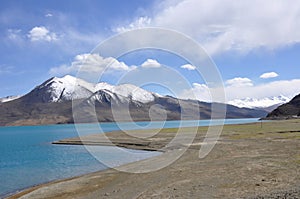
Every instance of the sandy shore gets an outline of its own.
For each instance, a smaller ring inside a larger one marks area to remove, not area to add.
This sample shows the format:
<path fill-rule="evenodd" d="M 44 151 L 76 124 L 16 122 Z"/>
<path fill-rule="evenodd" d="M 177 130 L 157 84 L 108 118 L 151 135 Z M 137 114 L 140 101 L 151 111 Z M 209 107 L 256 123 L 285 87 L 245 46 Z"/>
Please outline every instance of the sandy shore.
<path fill-rule="evenodd" d="M 262 127 L 260 123 L 239 125 L 229 125 L 225 126 L 219 141 L 212 151 L 205 158 L 199 159 L 199 150 L 207 128 L 199 126 L 197 135 L 193 143 L 184 154 L 178 160 L 166 167 L 157 171 L 137 174 L 119 171 L 115 169 L 110 169 L 74 178 L 46 184 L 28 189 L 8 198 L 111 198 L 137 198 L 141 199 L 148 198 L 299 198 L 300 170 L 300 120 L 265 122 Z M 118 169 L 136 171 L 142 168 L 146 168 L 150 165 L 162 163 L 171 155 L 181 150 L 183 146 L 178 143 L 178 147 L 162 148 L 176 135 L 176 129 L 166 129 L 151 137 L 151 131 L 133 131 L 137 135 L 141 134 L 145 138 L 140 139 L 131 137 L 121 132 L 115 132 L 106 134 L 115 145 L 133 149 L 156 150 L 164 151 L 163 155 L 119 167 Z M 84 137 L 81 141 L 77 138 L 62 140 L 56 144 L 77 144 L 110 145 L 110 143 L 104 140 L 101 134 Z M 185 130 L 187 134 L 192 130 L 187 127 Z"/>

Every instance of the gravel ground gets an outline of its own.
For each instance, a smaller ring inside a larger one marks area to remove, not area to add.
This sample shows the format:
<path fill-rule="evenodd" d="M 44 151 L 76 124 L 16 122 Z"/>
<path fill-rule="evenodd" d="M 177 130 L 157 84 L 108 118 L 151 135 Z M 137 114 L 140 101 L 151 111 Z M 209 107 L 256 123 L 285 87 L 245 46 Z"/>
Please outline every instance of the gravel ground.
<path fill-rule="evenodd" d="M 244 199 L 300 199 L 300 188 L 295 188 L 297 189 L 293 189 L 286 191 L 280 191 L 276 192 L 266 195 L 262 196 L 258 196 L 247 198 Z"/>

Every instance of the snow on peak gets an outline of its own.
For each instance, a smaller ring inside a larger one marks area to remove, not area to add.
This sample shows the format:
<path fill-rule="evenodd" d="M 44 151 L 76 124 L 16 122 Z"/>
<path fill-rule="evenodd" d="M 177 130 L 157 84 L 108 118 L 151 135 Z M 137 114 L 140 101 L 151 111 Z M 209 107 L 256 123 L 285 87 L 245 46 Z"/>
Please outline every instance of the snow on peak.
<path fill-rule="evenodd" d="M 48 101 L 55 102 L 62 100 L 70 100 L 75 99 L 86 98 L 90 96 L 94 91 L 94 85 L 78 78 L 73 77 L 69 75 L 67 75 L 61 78 L 59 78 L 55 77 L 49 80 L 37 88 L 43 89 L 41 88 L 47 88 L 47 91 L 50 95 L 50 99 L 49 97 Z"/>
<path fill-rule="evenodd" d="M 97 83 L 94 87 L 95 92 L 96 91 L 103 90 L 107 90 L 111 91 L 114 87 L 114 86 L 109 84 L 105 82 L 99 82 L 101 83 Z"/>
<path fill-rule="evenodd" d="M 90 97 L 94 93 L 98 91 L 108 91 L 117 95 L 123 98 L 125 97 L 135 101 L 145 103 L 153 101 L 157 95 L 151 92 L 145 90 L 133 85 L 129 84 L 125 84 L 114 86 L 109 84 L 105 82 L 102 82 L 95 84 L 90 83 L 78 78 L 68 75 L 61 78 L 54 77 L 38 87 L 39 89 L 46 88 L 48 93 L 50 93 L 50 99 L 47 101 L 56 102 L 62 100 L 66 100 L 81 99 Z"/>
<path fill-rule="evenodd" d="M 276 96 L 261 98 L 262 99 L 253 98 L 249 98 L 249 97 L 242 99 L 236 99 L 229 101 L 228 100 L 228 104 L 243 108 L 243 107 L 248 108 L 264 108 L 269 107 L 275 105 L 280 105 L 286 103 L 290 101 L 290 98 L 287 97 L 282 95 L 278 95 L 280 96 Z"/>
<path fill-rule="evenodd" d="M 116 86 L 113 87 L 112 92 L 116 93 L 118 95 L 125 96 L 123 97 L 131 98 L 132 100 L 144 103 L 148 103 L 149 102 L 154 101 L 155 97 L 156 96 L 152 93 L 136 86 L 135 85 L 127 84 L 124 84 Z"/>
<path fill-rule="evenodd" d="M 5 96 L 7 97 L 0 98 L 0 103 L 2 103 L 12 101 L 17 99 L 23 96 Z"/>

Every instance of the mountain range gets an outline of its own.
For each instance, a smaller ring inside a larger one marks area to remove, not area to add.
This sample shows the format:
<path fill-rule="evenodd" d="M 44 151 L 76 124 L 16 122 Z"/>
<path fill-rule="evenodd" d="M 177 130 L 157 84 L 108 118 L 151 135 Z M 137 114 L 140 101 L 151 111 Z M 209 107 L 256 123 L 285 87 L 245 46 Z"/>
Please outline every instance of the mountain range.
<path fill-rule="evenodd" d="M 166 120 L 211 119 L 211 105 L 222 106 L 226 104 L 223 104 L 202 102 L 195 100 L 178 99 L 171 96 L 162 96 L 156 93 L 150 92 L 131 84 L 124 84 L 115 86 L 104 82 L 93 84 L 77 78 L 68 75 L 61 78 L 53 77 L 35 88 L 27 94 L 18 98 L 4 103 L 0 103 L 0 126 L 11 125 L 32 125 L 47 124 L 74 123 L 74 118 L 79 122 L 85 123 L 88 122 L 101 122 L 128 121 L 132 120 L 137 121 L 158 120 Z M 241 108 L 231 105 L 227 105 L 227 118 L 246 118 L 263 117 L 267 115 L 267 111 L 245 108 Z"/>
<path fill-rule="evenodd" d="M 229 104 L 242 108 L 246 107 L 244 108 L 261 109 L 270 112 L 279 106 L 286 103 L 290 101 L 291 99 L 283 95 L 278 95 L 280 96 L 275 96 L 262 98 L 258 99 L 259 98 L 253 98 L 249 97 L 241 99 L 236 99 L 228 101 L 228 105 Z"/>

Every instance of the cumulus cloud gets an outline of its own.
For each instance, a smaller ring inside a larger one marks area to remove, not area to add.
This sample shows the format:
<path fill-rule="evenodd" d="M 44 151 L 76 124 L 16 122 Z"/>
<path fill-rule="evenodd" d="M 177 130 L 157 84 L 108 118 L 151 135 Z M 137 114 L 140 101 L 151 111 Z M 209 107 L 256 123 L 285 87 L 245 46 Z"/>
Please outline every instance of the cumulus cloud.
<path fill-rule="evenodd" d="M 80 54 L 76 56 L 71 64 L 72 65 L 62 65 L 58 67 L 51 68 L 49 72 L 52 75 L 59 75 L 72 74 L 80 71 L 86 73 L 95 74 L 99 74 L 106 70 L 121 71 L 127 71 L 137 68 L 134 66 L 127 66 L 124 62 L 120 62 L 114 58 L 110 57 L 106 58 L 103 57 L 98 54 Z"/>
<path fill-rule="evenodd" d="M 157 68 L 161 67 L 161 64 L 156 60 L 152 59 L 148 59 L 143 63 L 142 62 L 141 67 L 146 68 Z"/>
<path fill-rule="evenodd" d="M 52 32 L 50 32 L 47 28 L 43 26 L 38 26 L 40 27 L 35 27 L 30 30 L 27 36 L 32 41 L 48 41 L 48 42 L 57 40 L 57 36 L 56 33 Z"/>
<path fill-rule="evenodd" d="M 194 66 L 189 64 L 185 64 L 185 65 L 180 66 L 180 68 L 190 70 L 194 70 L 197 68 Z"/>
<path fill-rule="evenodd" d="M 234 0 L 190 0 L 180 1 L 166 0 L 156 7 L 161 8 L 151 17 L 146 17 L 138 18 L 132 22 L 127 26 L 123 27 L 115 28 L 116 31 L 122 31 L 135 28 L 148 26 L 157 27 L 170 28 L 187 34 L 198 40 L 206 49 L 211 55 L 230 50 L 234 50 L 240 52 L 247 52 L 253 49 L 263 47 L 269 49 L 275 49 L 280 47 L 294 44 L 300 42 L 300 22 L 299 18 L 300 8 L 300 1 L 286 0 L 280 0 L 276 1 L 270 0 L 261 1 L 257 0 L 248 0 L 237 2 Z M 247 12 L 242 11 L 247 10 Z"/>
<path fill-rule="evenodd" d="M 260 77 L 260 78 L 265 79 L 278 77 L 279 75 L 275 72 L 269 72 L 267 73 L 263 73 Z"/>
<path fill-rule="evenodd" d="M 231 100 L 248 98 L 249 97 L 257 99 L 262 99 L 268 97 L 280 96 L 281 95 L 291 98 L 300 93 L 300 87 L 294 86 L 300 84 L 300 79 L 294 79 L 292 80 L 285 80 L 275 81 L 267 83 L 255 85 L 241 85 L 237 87 L 236 86 L 226 85 L 224 88 L 226 96 L 227 101 L 231 101 Z M 210 92 L 210 88 L 203 84 L 194 83 L 192 88 L 183 91 L 180 97 L 186 99 L 197 99 L 203 101 L 211 101 Z M 212 91 L 217 88 L 212 88 L 211 87 Z"/>
<path fill-rule="evenodd" d="M 212 99 L 209 88 L 206 84 L 193 83 L 192 85 L 193 87 L 189 89 L 183 90 L 182 95 L 181 93 L 179 97 L 185 99 L 196 99 L 201 101 L 210 102 L 212 101 Z"/>
<path fill-rule="evenodd" d="M 230 87 L 246 87 L 253 86 L 252 80 L 249 79 L 249 78 L 235 77 L 237 78 L 230 79 L 226 81 L 226 84 Z"/>

